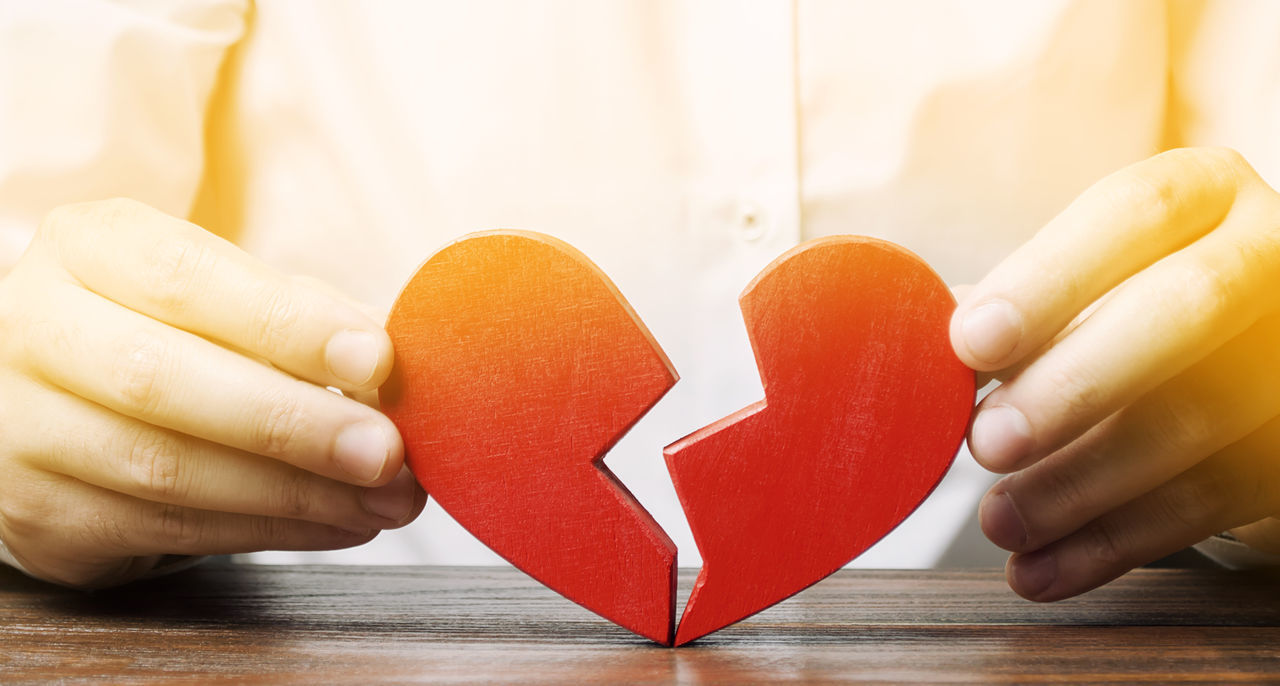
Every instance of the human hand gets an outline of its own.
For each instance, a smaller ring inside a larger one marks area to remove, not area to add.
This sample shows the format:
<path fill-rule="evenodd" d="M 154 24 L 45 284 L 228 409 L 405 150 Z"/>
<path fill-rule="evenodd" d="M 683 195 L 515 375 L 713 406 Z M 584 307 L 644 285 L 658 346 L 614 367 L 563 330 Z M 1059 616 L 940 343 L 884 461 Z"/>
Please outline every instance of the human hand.
<path fill-rule="evenodd" d="M 982 529 L 994 543 L 1013 552 L 1006 571 L 1011 588 L 1028 599 L 1050 601 L 1080 594 L 1137 567 L 1228 529 L 1262 550 L 1280 552 L 1280 448 L 1280 198 L 1236 152 L 1218 149 L 1187 149 L 1168 152 L 1120 171 L 1096 184 L 962 297 L 951 325 L 952 346 L 967 365 L 1005 381 L 979 405 L 968 437 L 972 454 L 987 469 L 1009 474 L 990 489 L 979 506 Z"/>
<path fill-rule="evenodd" d="M 32 575 L 70 586 L 105 586 L 140 576 L 164 554 L 222 554 L 268 549 L 334 549 L 367 542 L 381 529 L 404 525 L 421 511 L 426 497 L 402 463 L 403 447 L 395 426 L 376 410 L 324 388 L 366 393 L 383 383 L 392 363 L 391 344 L 382 328 L 354 305 L 319 284 L 281 275 L 216 236 L 133 201 L 115 200 L 59 208 L 48 215 L 25 255 L 0 282 L 0 503 L 0 540 Z"/>

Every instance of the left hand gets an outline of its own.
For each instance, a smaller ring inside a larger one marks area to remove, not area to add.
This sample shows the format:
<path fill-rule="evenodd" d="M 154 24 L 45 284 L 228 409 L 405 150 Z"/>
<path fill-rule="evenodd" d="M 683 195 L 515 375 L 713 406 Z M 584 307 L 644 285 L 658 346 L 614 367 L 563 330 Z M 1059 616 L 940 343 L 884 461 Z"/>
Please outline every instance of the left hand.
<path fill-rule="evenodd" d="M 1129 570 L 1228 529 L 1257 549 L 1280 553 L 1280 443 L 1280 198 L 1235 151 L 1216 149 L 1186 149 L 1167 152 L 1123 170 L 1097 183 L 961 298 L 951 325 L 952 346 L 967 365 L 1005 381 L 980 404 L 968 436 L 973 455 L 985 468 L 1010 474 L 992 487 L 979 506 L 983 530 L 994 543 L 1013 552 L 1006 571 L 1011 588 L 1028 599 L 1046 601 L 1070 597 L 1106 583 Z"/>

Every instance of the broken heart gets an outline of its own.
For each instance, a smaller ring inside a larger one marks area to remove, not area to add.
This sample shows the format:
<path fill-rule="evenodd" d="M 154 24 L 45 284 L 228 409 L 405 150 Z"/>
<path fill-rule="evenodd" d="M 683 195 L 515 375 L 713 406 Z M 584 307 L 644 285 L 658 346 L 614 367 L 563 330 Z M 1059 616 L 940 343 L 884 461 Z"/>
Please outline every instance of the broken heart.
<path fill-rule="evenodd" d="M 410 468 L 431 497 L 473 535 L 511 563 L 563 595 L 627 629 L 669 646 L 674 618 L 675 546 L 652 518 L 600 462 L 607 451 L 678 379 L 667 358 L 606 276 L 576 250 L 555 239 L 528 233 L 496 232 L 471 236 L 450 244 L 430 258 L 411 279 L 393 307 L 387 326 L 397 355 L 392 377 L 381 393 L 383 408 L 401 431 Z"/>
<path fill-rule="evenodd" d="M 675 545 L 601 461 L 611 446 L 668 391 L 678 378 L 661 349 L 607 277 L 577 251 L 556 239 L 524 232 L 488 232 L 463 238 L 430 257 L 401 293 L 387 322 L 398 360 L 382 395 L 383 408 L 402 431 L 409 465 L 430 496 L 482 542 L 534 578 L 607 619 L 664 645 L 686 643 L 781 601 L 835 571 L 888 533 L 920 504 L 942 477 L 959 448 L 974 397 L 974 375 L 951 353 L 946 324 L 955 303 L 943 282 L 916 256 L 881 240 L 838 236 L 806 243 L 776 260 L 745 290 L 742 305 L 767 398 L 668 446 L 666 461 L 705 563 L 676 633 L 674 629 Z"/>
<path fill-rule="evenodd" d="M 704 563 L 680 622 L 676 644 L 681 645 L 773 605 L 833 573 L 884 536 L 914 511 L 942 478 L 960 447 L 974 400 L 974 374 L 953 355 L 946 329 L 955 303 L 945 284 L 916 256 L 892 244 L 868 238 L 843 236 L 815 240 L 788 252 L 763 271 L 746 289 L 740 301 L 767 398 L 688 436 L 665 449 L 668 466 Z"/>

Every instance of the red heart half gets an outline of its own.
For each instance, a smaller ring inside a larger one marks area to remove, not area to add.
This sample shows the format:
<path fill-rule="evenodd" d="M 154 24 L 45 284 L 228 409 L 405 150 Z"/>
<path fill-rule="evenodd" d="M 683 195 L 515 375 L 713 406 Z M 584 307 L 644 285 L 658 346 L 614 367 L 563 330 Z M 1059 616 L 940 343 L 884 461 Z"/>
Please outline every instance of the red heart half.
<path fill-rule="evenodd" d="M 843 236 L 815 240 L 793 249 L 771 264 L 748 286 L 740 300 L 767 398 L 682 439 L 665 449 L 668 466 L 704 563 L 679 625 L 675 644 L 684 644 L 773 605 L 833 573 L 891 531 L 917 507 L 940 481 L 960 447 L 974 402 L 975 375 L 955 357 L 948 339 L 948 321 L 956 303 L 943 281 L 918 257 L 895 245 L 870 238 Z"/>
<path fill-rule="evenodd" d="M 396 352 L 395 369 L 380 395 L 384 410 L 402 431 L 408 464 L 427 492 L 466 529 L 512 564 L 568 598 L 630 630 L 665 645 L 672 643 L 676 547 L 651 517 L 600 461 L 613 444 L 671 388 L 677 377 L 665 354 L 608 278 L 579 252 L 555 238 L 524 232 L 489 232 L 465 237 L 434 254 L 411 279 L 395 303 L 387 327 Z"/>

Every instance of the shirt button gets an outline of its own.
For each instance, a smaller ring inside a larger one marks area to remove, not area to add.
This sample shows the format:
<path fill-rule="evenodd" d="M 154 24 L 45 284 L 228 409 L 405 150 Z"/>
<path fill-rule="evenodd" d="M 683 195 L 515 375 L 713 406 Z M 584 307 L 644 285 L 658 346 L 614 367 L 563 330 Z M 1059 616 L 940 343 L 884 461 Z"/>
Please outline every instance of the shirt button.
<path fill-rule="evenodd" d="M 739 239 L 748 242 L 757 242 L 768 234 L 771 224 L 771 220 L 761 207 L 754 203 L 748 202 L 743 202 L 738 205 L 736 213 L 736 226 Z"/>

